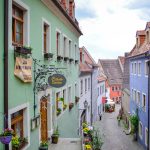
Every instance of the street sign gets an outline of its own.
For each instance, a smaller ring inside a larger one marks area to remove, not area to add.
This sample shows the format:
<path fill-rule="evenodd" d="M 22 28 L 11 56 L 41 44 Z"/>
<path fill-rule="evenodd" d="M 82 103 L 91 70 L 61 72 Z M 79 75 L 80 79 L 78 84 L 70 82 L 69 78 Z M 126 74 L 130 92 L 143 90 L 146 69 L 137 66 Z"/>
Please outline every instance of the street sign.
<path fill-rule="evenodd" d="M 50 86 L 57 88 L 63 87 L 66 83 L 66 78 L 61 74 L 53 74 L 53 75 L 48 77 L 48 82 Z"/>

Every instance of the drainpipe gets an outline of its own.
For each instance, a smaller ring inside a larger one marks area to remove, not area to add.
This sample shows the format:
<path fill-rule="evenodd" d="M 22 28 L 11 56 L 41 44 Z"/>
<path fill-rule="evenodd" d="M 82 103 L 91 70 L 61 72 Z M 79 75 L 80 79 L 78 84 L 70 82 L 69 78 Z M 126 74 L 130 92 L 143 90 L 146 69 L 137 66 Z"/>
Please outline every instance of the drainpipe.
<path fill-rule="evenodd" d="M 150 107 L 150 101 L 149 103 L 150 97 L 150 61 L 148 61 L 148 69 L 149 67 L 148 72 L 148 138 L 147 136 L 148 139 L 147 150 L 149 150 L 150 145 L 149 147 L 150 142 L 149 141 L 150 137 L 149 132 L 150 134 L 149 129 L 150 131 L 149 124 L 150 126 L 149 120 L 150 114 L 149 116 L 150 110 L 149 111 Z"/>
<path fill-rule="evenodd" d="M 4 122 L 4 128 L 8 128 L 8 6 L 9 0 L 4 0 L 4 115 L 5 113 Z M 5 146 L 5 150 L 9 150 L 9 146 L 7 143 Z"/>
<path fill-rule="evenodd" d="M 93 120 L 92 109 L 92 75 L 93 71 L 92 70 L 91 77 L 91 127 L 92 125 L 92 121 L 93 123 L 92 118 Z"/>

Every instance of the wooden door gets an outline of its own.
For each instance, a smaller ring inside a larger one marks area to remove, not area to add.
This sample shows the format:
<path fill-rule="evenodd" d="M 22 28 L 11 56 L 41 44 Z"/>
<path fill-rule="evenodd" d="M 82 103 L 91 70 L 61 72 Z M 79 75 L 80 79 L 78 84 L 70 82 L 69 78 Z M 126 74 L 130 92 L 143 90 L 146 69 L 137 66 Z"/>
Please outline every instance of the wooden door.
<path fill-rule="evenodd" d="M 43 98 L 40 103 L 40 107 L 41 121 L 41 141 L 47 141 L 48 140 L 48 136 L 47 121 L 47 99 L 45 98 Z"/>

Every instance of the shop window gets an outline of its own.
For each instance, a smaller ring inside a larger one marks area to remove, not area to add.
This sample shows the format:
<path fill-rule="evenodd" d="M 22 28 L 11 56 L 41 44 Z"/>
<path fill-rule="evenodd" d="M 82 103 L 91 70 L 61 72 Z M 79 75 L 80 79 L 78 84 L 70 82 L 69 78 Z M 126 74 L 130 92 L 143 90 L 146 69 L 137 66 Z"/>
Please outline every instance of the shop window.
<path fill-rule="evenodd" d="M 23 10 L 14 5 L 12 7 L 12 43 L 15 45 L 23 45 L 23 38 L 24 34 L 23 36 L 24 30 L 23 32 L 24 21 L 24 17 L 23 13 L 24 14 Z"/>

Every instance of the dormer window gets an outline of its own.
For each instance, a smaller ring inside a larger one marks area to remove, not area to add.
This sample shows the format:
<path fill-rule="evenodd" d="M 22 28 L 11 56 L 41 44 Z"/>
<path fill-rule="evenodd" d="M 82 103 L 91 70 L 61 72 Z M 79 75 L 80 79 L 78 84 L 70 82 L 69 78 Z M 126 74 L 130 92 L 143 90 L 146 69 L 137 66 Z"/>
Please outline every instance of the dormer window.
<path fill-rule="evenodd" d="M 74 18 L 75 14 L 74 16 L 75 3 L 74 2 L 70 0 L 69 3 L 69 16 L 73 18 Z"/>

